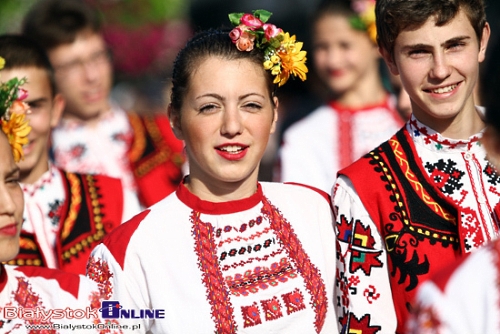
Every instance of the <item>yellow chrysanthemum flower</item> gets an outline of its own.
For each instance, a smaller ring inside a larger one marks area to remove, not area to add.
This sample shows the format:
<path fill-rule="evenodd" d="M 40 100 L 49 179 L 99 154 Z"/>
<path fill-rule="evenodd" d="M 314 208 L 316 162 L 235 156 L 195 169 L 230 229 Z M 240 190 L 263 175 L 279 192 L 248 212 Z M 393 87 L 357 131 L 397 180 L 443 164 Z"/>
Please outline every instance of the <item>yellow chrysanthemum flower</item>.
<path fill-rule="evenodd" d="M 0 58 L 0 70 L 4 68 L 5 64 L 5 59 L 1 57 Z"/>
<path fill-rule="evenodd" d="M 11 113 L 9 121 L 2 121 L 2 130 L 6 135 L 11 146 L 14 157 L 15 162 L 18 162 L 24 158 L 23 150 L 23 145 L 28 144 L 28 135 L 31 131 L 31 127 L 29 126 L 24 114 Z"/>
<path fill-rule="evenodd" d="M 287 81 L 290 75 L 291 74 L 299 77 L 302 81 L 306 80 L 306 74 L 309 70 L 305 64 L 307 51 L 302 50 L 303 42 L 296 42 L 296 35 L 290 36 L 289 33 L 283 33 L 283 41 L 280 48 L 277 52 L 281 59 L 281 71 L 274 81 L 276 83 L 280 86 L 284 85 Z"/>

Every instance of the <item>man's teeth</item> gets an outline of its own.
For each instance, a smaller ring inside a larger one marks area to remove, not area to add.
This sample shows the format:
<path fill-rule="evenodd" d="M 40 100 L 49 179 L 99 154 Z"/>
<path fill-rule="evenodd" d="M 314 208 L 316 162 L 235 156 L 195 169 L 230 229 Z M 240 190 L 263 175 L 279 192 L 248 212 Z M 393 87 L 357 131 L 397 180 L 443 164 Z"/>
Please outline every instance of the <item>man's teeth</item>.
<path fill-rule="evenodd" d="M 220 150 L 229 152 L 230 153 L 235 153 L 242 150 L 242 147 L 238 146 L 226 146 L 221 148 L 220 149 Z"/>
<path fill-rule="evenodd" d="M 446 87 L 440 88 L 433 90 L 432 89 L 432 93 L 441 94 L 450 92 L 456 88 L 458 86 L 456 85 L 457 84 Z"/>

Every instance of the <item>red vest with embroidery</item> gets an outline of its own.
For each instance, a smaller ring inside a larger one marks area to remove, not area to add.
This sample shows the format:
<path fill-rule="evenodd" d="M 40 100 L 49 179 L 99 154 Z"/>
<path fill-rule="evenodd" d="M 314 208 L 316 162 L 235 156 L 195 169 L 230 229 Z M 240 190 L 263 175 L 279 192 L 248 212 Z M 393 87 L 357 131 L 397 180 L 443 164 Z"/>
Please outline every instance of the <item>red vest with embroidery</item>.
<path fill-rule="evenodd" d="M 183 142 L 176 138 L 171 128 L 168 117 L 162 115 L 146 116 L 139 116 L 138 114 L 130 112 L 128 115 L 134 134 L 132 143 L 128 153 L 138 190 L 138 196 L 141 203 L 147 207 L 157 202 L 176 190 L 183 177 L 181 168 L 185 160 L 183 153 Z"/>
<path fill-rule="evenodd" d="M 408 132 L 403 128 L 390 139 L 339 173 L 349 178 L 362 202 L 385 242 L 390 280 L 394 304 L 398 321 L 397 332 L 402 334 L 418 286 L 445 265 L 465 253 L 463 246 L 464 235 L 462 235 L 459 208 L 447 200 L 440 190 L 433 186 L 415 149 L 414 144 Z M 381 262 L 376 259 L 381 253 L 369 252 L 352 257 L 352 261 L 373 261 L 372 266 L 381 266 Z M 347 224 L 338 223 L 339 238 L 341 242 L 350 235 Z M 348 268 L 353 268 L 352 263 Z"/>
<path fill-rule="evenodd" d="M 92 249 L 112 230 L 122 223 L 122 219 L 124 202 L 123 189 L 119 179 L 98 175 L 88 175 L 64 172 L 62 176 L 66 195 L 65 203 L 60 207 L 60 219 L 56 245 L 56 252 L 59 269 L 79 274 L 85 274 L 87 262 Z M 41 251 L 35 234 L 22 231 L 20 239 L 20 251 L 16 258 L 8 262 L 9 264 L 24 265 L 47 266 L 45 258 Z"/>

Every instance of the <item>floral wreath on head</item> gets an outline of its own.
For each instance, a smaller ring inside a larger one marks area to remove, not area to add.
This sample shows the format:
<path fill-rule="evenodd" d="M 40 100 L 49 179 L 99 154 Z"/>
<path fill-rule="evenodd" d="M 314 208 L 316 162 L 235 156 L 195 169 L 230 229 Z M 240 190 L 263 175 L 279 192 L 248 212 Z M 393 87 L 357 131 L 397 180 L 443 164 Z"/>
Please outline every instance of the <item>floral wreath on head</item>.
<path fill-rule="evenodd" d="M 299 77 L 302 81 L 306 80 L 306 74 L 309 68 L 305 65 L 306 57 L 306 51 L 302 50 L 303 43 L 296 41 L 295 35 L 291 36 L 287 31 L 285 34 L 281 28 L 267 22 L 272 13 L 261 9 L 252 12 L 252 14 L 246 13 L 233 13 L 229 14 L 229 20 L 235 26 L 229 34 L 232 41 L 236 46 L 239 51 L 251 51 L 255 47 L 263 51 L 265 59 L 263 65 L 266 70 L 270 70 L 273 76 L 275 76 L 273 83 L 279 87 L 285 84 L 291 75 Z"/>
<path fill-rule="evenodd" d="M 27 91 L 21 88 L 22 85 L 26 83 L 26 79 L 11 78 L 9 81 L 0 83 L 0 117 L 1 129 L 6 135 L 11 146 L 15 162 L 18 162 L 24 158 L 23 145 L 28 144 L 28 134 L 30 133 L 31 129 L 25 117 L 29 110 L 29 106 L 23 101 L 27 96 Z M 0 56 L 0 71 L 5 67 L 5 59 Z"/>
<path fill-rule="evenodd" d="M 357 30 L 362 30 L 367 32 L 371 40 L 377 45 L 377 38 L 376 19 L 375 10 L 376 0 L 351 0 L 351 7 L 357 15 L 350 18 L 351 27 Z"/>

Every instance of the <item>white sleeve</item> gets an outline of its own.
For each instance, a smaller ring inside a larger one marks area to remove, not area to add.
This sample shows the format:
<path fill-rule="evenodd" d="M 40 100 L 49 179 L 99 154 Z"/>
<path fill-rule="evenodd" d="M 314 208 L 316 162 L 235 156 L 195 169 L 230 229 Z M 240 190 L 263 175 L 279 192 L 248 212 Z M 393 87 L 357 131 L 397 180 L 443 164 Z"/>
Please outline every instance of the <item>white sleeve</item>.
<path fill-rule="evenodd" d="M 114 305 L 118 303 L 120 308 L 126 311 L 133 311 L 137 315 L 142 310 L 147 310 L 151 309 L 149 298 L 148 284 L 146 284 L 140 263 L 137 259 L 127 259 L 122 268 L 113 255 L 105 245 L 101 243 L 94 248 L 88 262 L 87 271 L 87 276 L 98 283 L 100 292 L 103 298 Z M 150 330 L 154 319 L 137 317 L 128 319 L 119 318 L 120 325 L 126 325 L 130 328 L 138 328 L 140 333 L 144 333 Z M 102 317 L 118 315 L 110 309 L 109 311 L 103 310 Z M 126 254 L 119 254 L 125 257 Z"/>
<path fill-rule="evenodd" d="M 341 328 L 346 333 L 360 329 L 362 322 L 366 326 L 380 327 L 379 333 L 396 333 L 397 321 L 392 297 L 389 274 L 387 266 L 387 253 L 383 239 L 348 178 L 341 175 L 337 180 L 332 191 L 332 201 L 334 207 L 338 253 L 337 260 L 337 285 L 335 290 L 337 305 L 337 314 Z"/>
<path fill-rule="evenodd" d="M 278 156 L 279 162 L 279 178 L 275 181 L 284 182 L 296 182 L 310 185 L 329 193 L 335 180 L 335 173 L 333 164 L 329 161 L 333 159 L 333 151 L 329 151 L 327 143 L 318 141 L 319 138 L 315 138 L 314 134 L 306 134 L 300 129 L 296 129 L 292 127 L 285 131 L 282 144 L 279 150 Z"/>
<path fill-rule="evenodd" d="M 494 251 L 491 245 L 476 250 L 464 259 L 459 259 L 449 267 L 441 270 L 438 275 L 423 283 L 417 292 L 415 307 L 415 312 L 411 314 L 407 324 L 408 334 L 428 334 L 432 333 L 453 334 L 500 333 L 500 321 L 499 286 L 498 253 Z"/>

